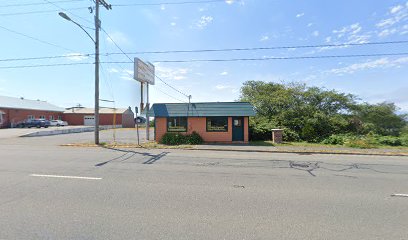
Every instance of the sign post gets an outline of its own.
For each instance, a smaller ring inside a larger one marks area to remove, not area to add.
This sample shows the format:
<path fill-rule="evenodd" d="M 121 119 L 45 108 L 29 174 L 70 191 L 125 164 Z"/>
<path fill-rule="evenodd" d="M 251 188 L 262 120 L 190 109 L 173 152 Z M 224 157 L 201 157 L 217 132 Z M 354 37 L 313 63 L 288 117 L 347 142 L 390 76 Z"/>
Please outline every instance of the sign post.
<path fill-rule="evenodd" d="M 155 69 L 154 65 L 148 62 L 146 63 L 139 59 L 140 58 L 135 58 L 134 61 L 134 79 L 140 82 L 141 82 L 141 107 L 140 105 L 141 113 L 144 109 L 145 110 L 146 118 L 146 139 L 149 140 L 149 129 L 150 125 L 149 112 L 150 107 L 149 96 L 149 85 L 154 85 L 155 83 Z M 143 85 L 146 84 L 146 107 L 143 106 Z"/>

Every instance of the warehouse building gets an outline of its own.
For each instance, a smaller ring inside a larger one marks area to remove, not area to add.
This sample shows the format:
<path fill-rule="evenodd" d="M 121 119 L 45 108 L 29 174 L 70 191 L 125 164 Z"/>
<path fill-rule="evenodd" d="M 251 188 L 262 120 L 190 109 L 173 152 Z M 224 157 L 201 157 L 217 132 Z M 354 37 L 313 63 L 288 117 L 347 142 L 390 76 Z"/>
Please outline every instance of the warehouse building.
<path fill-rule="evenodd" d="M 38 119 L 38 118 L 50 120 L 62 119 L 63 113 L 65 109 L 54 105 L 49 103 L 45 101 L 35 100 L 30 100 L 22 98 L 16 98 L 12 97 L 0 96 L 0 128 L 4 128 L 13 127 L 18 123 L 23 121 L 27 119 Z"/>
<path fill-rule="evenodd" d="M 248 128 L 249 116 L 255 116 L 255 112 L 253 107 L 250 103 L 244 102 L 208 102 L 206 103 L 156 103 L 151 107 L 150 114 L 155 117 L 155 140 L 160 141 L 164 134 L 169 132 L 174 133 L 190 134 L 194 131 L 201 135 L 205 142 L 248 142 L 249 132 Z"/>
<path fill-rule="evenodd" d="M 130 128 L 135 127 L 134 114 L 130 107 L 128 108 L 101 108 L 99 112 L 99 125 L 108 125 L 110 126 L 115 125 L 119 127 Z M 70 108 L 66 110 L 63 114 L 63 120 L 68 122 L 70 126 L 71 125 L 76 125 L 95 126 L 94 108 L 90 108 L 74 107 L 75 108 Z"/>

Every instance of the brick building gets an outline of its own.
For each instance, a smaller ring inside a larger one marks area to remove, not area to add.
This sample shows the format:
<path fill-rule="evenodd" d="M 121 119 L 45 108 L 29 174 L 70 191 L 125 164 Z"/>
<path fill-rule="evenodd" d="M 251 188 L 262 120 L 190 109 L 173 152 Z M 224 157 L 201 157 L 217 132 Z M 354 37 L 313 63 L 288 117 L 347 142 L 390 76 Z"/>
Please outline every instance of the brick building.
<path fill-rule="evenodd" d="M 56 106 L 49 103 L 45 101 L 35 100 L 30 100 L 22 98 L 16 98 L 12 97 L 0 96 L 0 128 L 14 127 L 18 123 L 27 119 L 36 119 L 41 118 L 49 120 L 62 119 L 63 113 L 65 109 Z"/>
<path fill-rule="evenodd" d="M 249 116 L 254 116 L 255 112 L 252 105 L 246 102 L 209 102 L 207 103 L 190 103 L 192 104 L 167 103 L 153 104 L 149 114 L 155 117 L 155 140 L 160 141 L 164 134 L 168 132 L 190 134 L 194 131 L 201 135 L 205 142 L 248 142 L 249 130 L 248 129 Z"/>
<path fill-rule="evenodd" d="M 119 125 L 126 128 L 132 128 L 135 126 L 134 115 L 130 107 L 128 109 L 122 108 L 113 109 L 111 108 L 101 108 L 99 112 L 99 125 Z M 94 113 L 94 108 L 68 108 L 63 114 L 63 120 L 68 122 L 71 125 L 79 125 L 92 126 L 95 124 Z"/>

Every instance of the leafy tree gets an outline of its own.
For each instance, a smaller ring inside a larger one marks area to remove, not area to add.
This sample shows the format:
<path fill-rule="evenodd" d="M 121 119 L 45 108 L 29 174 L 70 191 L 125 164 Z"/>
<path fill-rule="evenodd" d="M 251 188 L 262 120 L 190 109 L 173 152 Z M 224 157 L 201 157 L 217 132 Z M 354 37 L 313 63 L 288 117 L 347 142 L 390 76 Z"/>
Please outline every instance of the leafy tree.
<path fill-rule="evenodd" d="M 394 103 L 383 102 L 378 104 L 370 104 L 366 103 L 358 105 L 354 111 L 355 116 L 362 122 L 362 127 L 359 132 L 365 134 L 371 132 L 376 134 L 398 136 L 406 125 L 405 115 L 400 115 L 396 114 L 397 108 Z"/>
<path fill-rule="evenodd" d="M 270 139 L 270 133 L 272 128 L 284 128 L 284 139 L 292 141 L 300 140 L 304 140 L 312 142 L 319 142 L 328 137 L 334 134 L 344 134 L 348 133 L 357 134 L 365 134 L 371 131 L 378 134 L 387 135 L 397 135 L 406 124 L 404 117 L 396 114 L 396 108 L 394 104 L 386 103 L 371 105 L 366 103 L 362 104 L 358 104 L 354 95 L 316 87 L 308 87 L 304 84 L 290 83 L 292 84 L 282 84 L 269 82 L 255 81 L 247 81 L 242 85 L 240 100 L 249 102 L 254 105 L 257 113 L 257 117 L 250 119 L 251 139 Z"/>

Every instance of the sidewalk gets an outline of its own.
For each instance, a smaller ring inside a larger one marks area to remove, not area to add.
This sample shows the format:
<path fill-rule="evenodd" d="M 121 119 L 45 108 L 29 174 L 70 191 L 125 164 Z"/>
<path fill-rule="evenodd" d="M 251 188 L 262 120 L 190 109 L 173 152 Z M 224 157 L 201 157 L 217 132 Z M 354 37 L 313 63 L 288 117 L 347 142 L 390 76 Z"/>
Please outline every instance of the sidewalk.
<path fill-rule="evenodd" d="M 341 147 L 312 147 L 290 146 L 255 146 L 240 144 L 220 145 L 222 144 L 205 144 L 201 145 L 197 145 L 191 148 L 185 148 L 191 150 L 198 150 L 221 151 L 251 152 L 259 152 L 282 153 L 287 153 L 310 154 L 339 154 L 362 155 L 368 155 L 391 156 L 408 156 L 408 150 L 402 149 L 380 149 L 382 148 L 374 149 L 361 149 Z"/>

